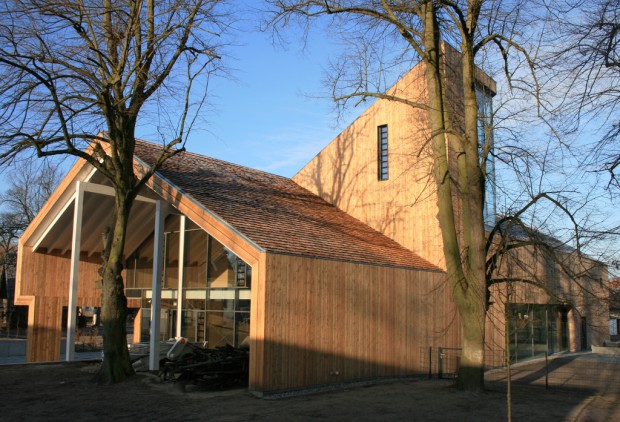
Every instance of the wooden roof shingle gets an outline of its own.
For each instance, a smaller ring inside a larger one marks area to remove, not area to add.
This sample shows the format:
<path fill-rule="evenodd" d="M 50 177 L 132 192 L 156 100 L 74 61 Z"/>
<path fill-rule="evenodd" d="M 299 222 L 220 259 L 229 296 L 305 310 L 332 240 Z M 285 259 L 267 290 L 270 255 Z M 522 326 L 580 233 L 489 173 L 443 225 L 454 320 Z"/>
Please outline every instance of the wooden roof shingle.
<path fill-rule="evenodd" d="M 157 173 L 185 195 L 189 195 L 194 201 L 216 215 L 229 225 L 268 252 L 297 255 L 354 262 L 438 271 L 440 269 L 381 233 L 363 223 L 297 184 L 291 179 L 211 158 L 187 152 L 182 152 L 166 162 Z M 143 141 L 136 141 L 136 157 L 147 164 L 152 164 L 161 152 L 161 146 Z"/>

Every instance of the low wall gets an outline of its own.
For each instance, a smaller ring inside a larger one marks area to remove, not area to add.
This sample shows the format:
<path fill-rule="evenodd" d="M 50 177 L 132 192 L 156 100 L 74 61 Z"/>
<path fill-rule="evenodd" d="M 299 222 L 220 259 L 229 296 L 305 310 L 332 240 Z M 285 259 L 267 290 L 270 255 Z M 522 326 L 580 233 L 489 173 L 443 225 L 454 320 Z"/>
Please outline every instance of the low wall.
<path fill-rule="evenodd" d="M 5 357 L 26 356 L 26 339 L 8 338 L 0 338 L 0 358 Z M 79 352 L 97 350 L 102 348 L 103 341 L 101 336 L 80 336 L 76 342 L 76 351 Z M 66 348 L 66 338 L 61 338 L 61 344 L 60 349 L 61 355 L 64 355 Z"/>
<path fill-rule="evenodd" d="M 0 339 L 0 357 L 25 356 L 26 352 L 26 339 Z"/>
<path fill-rule="evenodd" d="M 607 355 L 620 356 L 620 347 L 600 346 L 592 346 L 592 352 L 594 353 Z"/>

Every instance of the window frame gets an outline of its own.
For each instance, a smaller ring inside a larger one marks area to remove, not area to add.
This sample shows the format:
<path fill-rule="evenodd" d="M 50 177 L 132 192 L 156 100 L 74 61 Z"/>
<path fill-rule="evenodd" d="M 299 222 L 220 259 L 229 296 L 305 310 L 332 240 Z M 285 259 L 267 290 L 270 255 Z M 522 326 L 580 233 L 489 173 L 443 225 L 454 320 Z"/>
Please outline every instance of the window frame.
<path fill-rule="evenodd" d="M 384 124 L 377 127 L 377 141 L 378 149 L 377 147 L 378 181 L 384 181 L 389 180 L 389 138 L 388 125 Z"/>

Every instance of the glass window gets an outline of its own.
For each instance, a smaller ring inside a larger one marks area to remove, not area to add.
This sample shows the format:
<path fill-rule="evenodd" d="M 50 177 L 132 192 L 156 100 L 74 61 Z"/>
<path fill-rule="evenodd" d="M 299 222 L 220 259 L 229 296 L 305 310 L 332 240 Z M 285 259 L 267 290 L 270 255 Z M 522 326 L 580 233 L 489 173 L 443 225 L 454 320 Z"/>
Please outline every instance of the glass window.
<path fill-rule="evenodd" d="M 209 241 L 207 287 L 208 296 L 205 328 L 205 339 L 209 348 L 219 347 L 227 345 L 238 347 L 249 337 L 250 306 L 251 267 L 212 237 Z"/>
<path fill-rule="evenodd" d="M 185 238 L 184 265 L 184 287 L 190 289 L 202 289 L 206 288 L 207 274 L 208 234 L 188 221 Z"/>
<path fill-rule="evenodd" d="M 387 125 L 383 125 L 378 127 L 378 176 L 379 180 L 388 180 L 389 175 L 388 164 L 388 129 Z"/>
<path fill-rule="evenodd" d="M 165 232 L 164 237 L 164 250 L 165 260 L 163 282 L 162 289 L 178 289 L 179 263 L 179 248 L 180 234 L 177 230 L 173 232 Z"/>
<path fill-rule="evenodd" d="M 181 335 L 193 342 L 206 342 L 207 347 L 212 348 L 227 345 L 238 346 L 248 339 L 249 333 L 250 307 L 251 267 L 194 223 L 186 219 L 184 252 L 183 259 L 183 295 L 178 292 L 179 285 L 180 219 L 178 215 L 172 215 L 166 219 L 164 239 L 164 274 L 162 283 L 161 340 Z M 128 287 L 141 294 L 143 312 L 142 331 L 142 340 L 147 342 L 152 298 L 153 234 L 127 259 L 126 283 Z M 181 334 L 177 333 L 178 301 L 182 300 L 182 308 L 180 324 Z"/>
<path fill-rule="evenodd" d="M 251 268 L 231 251 L 226 248 L 211 236 L 209 239 L 209 252 L 207 274 L 207 286 L 212 289 L 219 288 L 250 288 Z"/>
<path fill-rule="evenodd" d="M 150 288 L 152 285 L 152 271 L 153 263 L 152 259 L 153 243 L 153 235 L 150 235 L 145 241 L 126 261 L 125 283 L 127 288 Z"/>
<path fill-rule="evenodd" d="M 205 314 L 206 321 L 204 338 L 207 342 L 208 348 L 214 348 L 228 345 L 238 347 L 248 341 L 249 333 L 250 316 L 249 309 L 249 290 L 247 293 L 247 299 L 242 299 L 246 292 L 240 289 L 223 291 L 218 289 L 210 292 L 209 309 Z"/>
<path fill-rule="evenodd" d="M 567 310 L 564 306 L 537 304 L 510 304 L 506 307 L 510 325 L 510 354 L 513 362 L 543 355 L 547 353 L 552 354 L 567 349 L 568 340 L 567 333 Z"/>

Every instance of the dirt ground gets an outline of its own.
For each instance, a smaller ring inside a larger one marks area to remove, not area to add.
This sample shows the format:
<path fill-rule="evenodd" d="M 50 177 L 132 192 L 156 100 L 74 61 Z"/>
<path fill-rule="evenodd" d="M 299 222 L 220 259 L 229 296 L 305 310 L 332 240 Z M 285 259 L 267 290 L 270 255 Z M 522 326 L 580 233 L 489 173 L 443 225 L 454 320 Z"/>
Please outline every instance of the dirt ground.
<path fill-rule="evenodd" d="M 98 386 L 91 381 L 99 363 L 56 363 L 52 364 L 0 365 L 0 421 L 97 421 L 106 420 L 129 421 L 196 421 L 200 420 L 221 421 L 290 421 L 313 420 L 348 421 L 507 421 L 505 382 L 487 382 L 488 391 L 477 394 L 457 391 L 449 380 L 397 380 L 378 382 L 366 385 L 351 385 L 340 390 L 275 399 L 259 399 L 244 389 L 216 392 L 199 391 L 190 387 L 184 392 L 172 383 L 161 383 L 156 376 L 142 373 L 121 384 L 110 386 Z M 539 383 L 518 383 L 513 386 L 512 416 L 514 421 L 609 421 L 620 420 L 619 362 L 599 361 L 591 358 L 574 358 L 562 364 L 564 379 L 561 386 L 555 384 L 548 390 Z M 607 386 L 597 381 L 590 385 L 571 386 L 569 382 L 582 372 L 586 379 L 595 379 L 593 369 L 608 366 L 612 369 L 605 377 Z"/>

